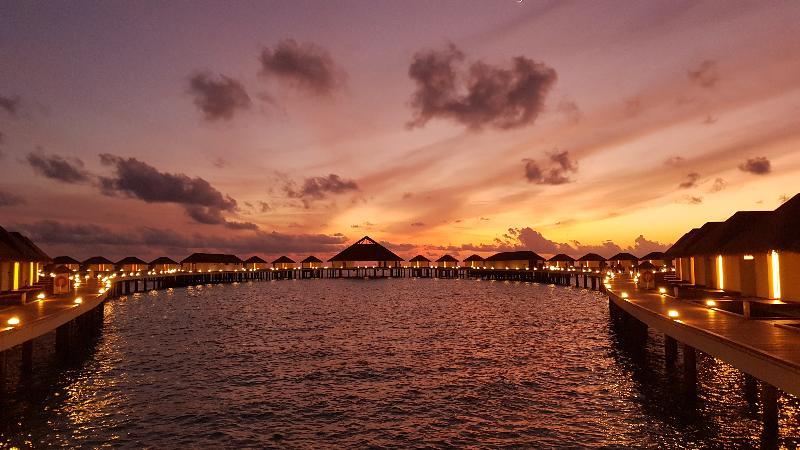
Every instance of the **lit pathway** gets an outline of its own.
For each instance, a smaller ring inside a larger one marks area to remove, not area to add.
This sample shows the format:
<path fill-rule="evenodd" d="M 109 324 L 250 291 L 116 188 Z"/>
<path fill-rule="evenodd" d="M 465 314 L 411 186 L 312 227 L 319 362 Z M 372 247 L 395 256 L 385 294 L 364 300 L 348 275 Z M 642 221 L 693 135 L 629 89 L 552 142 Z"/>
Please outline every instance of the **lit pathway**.
<path fill-rule="evenodd" d="M 622 309 L 647 325 L 703 352 L 720 359 L 743 371 L 796 396 L 800 396 L 800 329 L 792 330 L 776 326 L 773 320 L 749 320 L 742 317 L 671 297 L 659 295 L 656 291 L 637 290 L 633 282 L 612 280 L 608 298 Z M 627 299 L 621 298 L 624 291 L 629 295 Z M 668 316 L 671 309 L 676 317 Z"/>

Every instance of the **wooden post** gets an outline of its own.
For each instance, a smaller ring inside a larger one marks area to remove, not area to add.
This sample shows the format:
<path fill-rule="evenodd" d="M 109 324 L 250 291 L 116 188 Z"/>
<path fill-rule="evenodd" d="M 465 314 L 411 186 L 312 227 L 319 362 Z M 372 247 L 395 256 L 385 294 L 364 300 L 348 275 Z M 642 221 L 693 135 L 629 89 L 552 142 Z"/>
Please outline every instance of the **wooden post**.
<path fill-rule="evenodd" d="M 667 368 L 672 368 L 676 365 L 678 350 L 678 345 L 677 340 L 665 334 L 665 360 Z"/>
<path fill-rule="evenodd" d="M 749 301 L 743 301 L 742 305 L 743 307 L 743 315 L 745 319 L 750 319 L 751 317 L 751 306 Z"/>
<path fill-rule="evenodd" d="M 767 436 L 778 436 L 778 431 L 779 420 L 778 401 L 779 396 L 777 388 L 770 384 L 762 381 L 761 394 L 761 400 L 763 404 L 763 416 L 764 434 Z"/>
<path fill-rule="evenodd" d="M 748 403 L 752 405 L 755 404 L 758 398 L 758 380 L 750 374 L 744 373 L 744 396 Z"/>
<path fill-rule="evenodd" d="M 696 393 L 697 387 L 697 378 L 696 355 L 696 349 L 684 343 L 683 350 L 684 380 L 689 393 L 692 394 Z"/>

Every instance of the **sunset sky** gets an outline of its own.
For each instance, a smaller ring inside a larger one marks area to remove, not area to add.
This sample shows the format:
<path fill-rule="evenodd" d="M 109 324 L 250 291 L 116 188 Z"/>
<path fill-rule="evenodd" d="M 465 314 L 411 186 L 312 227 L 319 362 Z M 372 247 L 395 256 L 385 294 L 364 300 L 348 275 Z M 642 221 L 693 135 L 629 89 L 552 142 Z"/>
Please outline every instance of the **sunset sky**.
<path fill-rule="evenodd" d="M 519 247 L 545 254 L 598 252 L 607 256 L 621 249 L 641 254 L 661 248 L 708 220 L 723 220 L 738 210 L 772 210 L 800 188 L 800 1 L 547 2 L 543 1 L 295 1 L 46 2 L 8 1 L 0 3 L 0 226 L 27 233 L 53 256 L 182 256 L 202 250 L 266 256 L 318 254 L 326 257 L 365 234 L 386 243 L 401 256 L 484 253 Z"/>

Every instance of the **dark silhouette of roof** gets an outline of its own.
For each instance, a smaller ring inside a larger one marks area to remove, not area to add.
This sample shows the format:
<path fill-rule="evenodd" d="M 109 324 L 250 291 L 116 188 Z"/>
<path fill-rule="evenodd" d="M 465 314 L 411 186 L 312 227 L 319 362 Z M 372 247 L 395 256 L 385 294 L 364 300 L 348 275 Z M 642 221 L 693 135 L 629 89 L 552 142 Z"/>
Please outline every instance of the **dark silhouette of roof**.
<path fill-rule="evenodd" d="M 39 248 L 28 238 L 17 232 L 7 232 L 4 228 L 0 227 L 0 257 L 13 260 L 21 261 L 44 262 L 49 262 L 51 258 Z"/>
<path fill-rule="evenodd" d="M 542 261 L 546 260 L 544 258 L 532 251 L 515 251 L 511 252 L 500 252 L 485 259 L 488 261 L 500 261 L 523 260 L 533 261 L 535 260 Z"/>
<path fill-rule="evenodd" d="M 456 258 L 448 254 L 445 254 L 436 260 L 436 262 L 456 262 L 457 264 L 458 260 Z"/>
<path fill-rule="evenodd" d="M 301 261 L 301 263 L 322 263 L 323 261 L 316 257 L 312 255 L 313 256 L 308 256 L 308 257 Z"/>
<path fill-rule="evenodd" d="M 84 265 L 95 264 L 106 264 L 113 265 L 113 262 L 104 257 L 100 256 L 96 256 L 88 258 L 84 261 L 83 262 Z"/>
<path fill-rule="evenodd" d="M 431 261 L 427 258 L 421 255 L 416 255 L 416 256 L 410 259 L 409 261 L 412 262 L 429 262 Z"/>
<path fill-rule="evenodd" d="M 722 248 L 741 234 L 751 232 L 757 227 L 761 220 L 774 213 L 770 211 L 741 211 L 736 213 L 724 222 L 709 228 L 700 239 L 696 240 L 689 248 L 692 254 L 697 255 L 719 253 Z"/>
<path fill-rule="evenodd" d="M 484 261 L 484 258 L 476 254 L 472 254 L 474 255 L 471 255 L 464 260 L 465 262 L 480 261 Z"/>
<path fill-rule="evenodd" d="M 116 263 L 117 265 L 134 264 L 139 264 L 143 265 L 147 264 L 146 262 L 136 257 L 126 257 Z"/>
<path fill-rule="evenodd" d="M 10 234 L 20 245 L 23 249 L 24 253 L 29 254 L 33 260 L 38 261 L 50 261 L 51 259 L 48 255 L 37 246 L 27 237 L 23 235 L 18 232 L 10 232 Z"/>
<path fill-rule="evenodd" d="M 291 259 L 286 256 L 282 256 L 276 259 L 277 260 L 272 261 L 273 264 L 288 263 L 295 263 L 295 261 Z"/>
<path fill-rule="evenodd" d="M 179 264 L 175 261 L 167 257 L 159 257 L 150 262 L 151 265 L 166 265 L 170 264 L 173 265 L 177 265 Z"/>
<path fill-rule="evenodd" d="M 670 252 L 670 255 L 680 257 L 690 256 L 697 253 L 695 251 L 695 247 L 703 242 L 708 234 L 712 232 L 717 228 L 722 226 L 723 222 L 707 222 L 685 240 L 679 248 Z"/>
<path fill-rule="evenodd" d="M 578 261 L 592 261 L 605 262 L 606 260 L 607 259 L 595 253 L 587 253 L 587 254 L 579 258 L 578 257 Z"/>
<path fill-rule="evenodd" d="M 358 241 L 330 259 L 328 261 L 403 261 L 403 259 L 383 246 L 379 244 L 368 236 L 365 236 Z"/>
<path fill-rule="evenodd" d="M 659 269 L 653 264 L 648 261 L 643 261 L 645 262 L 640 263 L 637 267 L 642 270 L 655 270 Z"/>
<path fill-rule="evenodd" d="M 621 252 L 609 258 L 609 260 L 614 261 L 638 261 L 637 257 L 629 253 L 625 252 Z"/>
<path fill-rule="evenodd" d="M 69 264 L 80 264 L 80 262 L 71 257 L 67 256 L 58 256 L 54 258 L 53 259 L 53 263 L 56 264 L 64 265 Z"/>
<path fill-rule="evenodd" d="M 245 260 L 244 262 L 248 264 L 264 264 L 267 262 L 261 258 L 257 256 L 251 256 L 251 257 Z"/>
<path fill-rule="evenodd" d="M 682 236 L 668 249 L 664 253 L 666 257 L 678 257 L 682 256 L 683 250 L 689 242 L 693 240 L 695 235 L 699 232 L 699 228 L 694 228 Z"/>
<path fill-rule="evenodd" d="M 550 262 L 573 262 L 576 260 L 575 259 L 565 254 L 562 253 L 560 254 L 555 255 L 548 260 Z"/>
<path fill-rule="evenodd" d="M 195 253 L 181 261 L 181 263 L 196 263 L 239 264 L 243 262 L 241 259 L 234 255 L 226 254 Z"/>
<path fill-rule="evenodd" d="M 662 260 L 666 257 L 665 256 L 663 252 L 654 251 L 647 254 L 640 258 L 642 260 Z"/>
<path fill-rule="evenodd" d="M 726 253 L 744 253 L 768 251 L 772 250 L 781 251 L 800 251 L 800 193 L 786 202 L 770 214 L 765 214 L 722 247 L 722 251 Z"/>

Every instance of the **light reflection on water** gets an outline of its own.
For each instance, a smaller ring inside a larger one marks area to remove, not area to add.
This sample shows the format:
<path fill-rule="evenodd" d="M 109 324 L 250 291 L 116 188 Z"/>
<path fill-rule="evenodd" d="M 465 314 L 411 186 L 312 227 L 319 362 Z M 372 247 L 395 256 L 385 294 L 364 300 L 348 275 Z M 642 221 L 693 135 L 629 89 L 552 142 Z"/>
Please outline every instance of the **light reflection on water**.
<path fill-rule="evenodd" d="M 623 446 L 684 448 L 761 445 L 759 407 L 744 399 L 742 374 L 708 356 L 699 360 L 700 393 L 694 403 L 683 397 L 680 370 L 664 370 L 662 337 L 651 333 L 646 353 L 630 349 L 610 327 L 606 298 L 590 291 L 524 283 L 405 279 L 401 280 L 314 280 L 196 286 L 191 288 L 132 295 L 107 304 L 105 333 L 80 364 L 59 368 L 41 359 L 32 384 L 20 386 L 4 403 L 0 441 L 22 446 L 99 446 L 105 444 L 174 448 L 198 446 L 255 447 L 508 445 L 549 446 Z M 782 400 L 781 443 L 789 446 L 798 444 L 797 400 L 786 395 Z"/>

